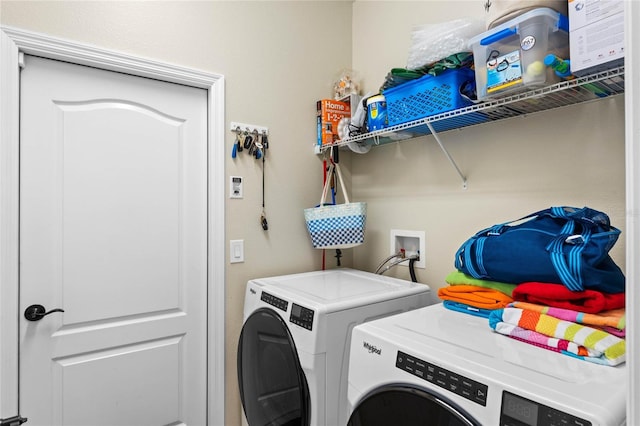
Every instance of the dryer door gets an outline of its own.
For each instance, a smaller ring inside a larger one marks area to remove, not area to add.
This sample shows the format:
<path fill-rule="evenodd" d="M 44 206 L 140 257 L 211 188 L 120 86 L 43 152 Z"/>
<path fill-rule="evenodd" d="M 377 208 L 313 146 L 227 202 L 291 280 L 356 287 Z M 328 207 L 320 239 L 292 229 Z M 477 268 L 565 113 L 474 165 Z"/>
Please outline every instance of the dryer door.
<path fill-rule="evenodd" d="M 250 426 L 260 425 L 277 426 L 308 426 L 310 421 L 310 406 L 308 385 L 298 357 L 296 347 L 286 323 L 277 313 L 268 308 L 262 308 L 257 310 L 246 320 L 241 333 L 238 346 L 237 368 L 240 394 L 246 418 Z"/>
<path fill-rule="evenodd" d="M 405 385 L 388 385 L 380 388 L 370 393 L 357 405 L 350 418 L 347 426 L 413 426 L 417 425 L 440 426 L 480 426 L 480 424 L 461 409 L 442 396 L 433 393 L 429 390 Z"/>

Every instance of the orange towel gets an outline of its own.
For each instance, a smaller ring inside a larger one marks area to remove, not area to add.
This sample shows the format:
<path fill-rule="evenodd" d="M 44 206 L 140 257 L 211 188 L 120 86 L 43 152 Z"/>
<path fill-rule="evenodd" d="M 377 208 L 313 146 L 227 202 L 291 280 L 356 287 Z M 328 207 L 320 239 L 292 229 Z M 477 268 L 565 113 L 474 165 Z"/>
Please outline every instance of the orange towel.
<path fill-rule="evenodd" d="M 453 285 L 451 286 L 443 287 L 438 290 L 438 297 L 443 300 L 447 300 L 466 304 L 474 307 L 486 309 L 498 309 L 506 307 L 509 303 L 513 302 L 513 299 L 500 291 L 482 287 L 470 285 Z"/>

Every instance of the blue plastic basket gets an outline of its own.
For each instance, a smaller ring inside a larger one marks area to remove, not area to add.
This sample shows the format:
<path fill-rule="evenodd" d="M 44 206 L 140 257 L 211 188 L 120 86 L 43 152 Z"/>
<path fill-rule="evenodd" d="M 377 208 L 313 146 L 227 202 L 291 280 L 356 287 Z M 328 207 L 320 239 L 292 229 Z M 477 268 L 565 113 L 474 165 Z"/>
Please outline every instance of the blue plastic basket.
<path fill-rule="evenodd" d="M 464 84 L 475 80 L 475 72 L 469 68 L 449 69 L 438 76 L 426 75 L 420 78 L 383 91 L 387 105 L 388 122 L 389 126 L 400 124 L 471 105 L 471 101 L 460 94 L 460 89 Z"/>

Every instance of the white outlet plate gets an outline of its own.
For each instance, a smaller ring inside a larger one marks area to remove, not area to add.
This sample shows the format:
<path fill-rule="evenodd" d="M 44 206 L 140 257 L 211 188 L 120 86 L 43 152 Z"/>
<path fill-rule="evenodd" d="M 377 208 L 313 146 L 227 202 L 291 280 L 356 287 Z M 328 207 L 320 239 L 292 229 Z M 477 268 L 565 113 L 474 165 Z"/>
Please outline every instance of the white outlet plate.
<path fill-rule="evenodd" d="M 405 249 L 406 256 L 411 256 L 419 253 L 420 259 L 413 265 L 417 268 L 424 269 L 426 268 L 426 256 L 425 235 L 425 231 L 417 231 L 392 229 L 390 232 L 390 255 L 397 253 L 402 249 Z M 408 261 L 400 264 L 402 266 L 408 266 L 409 262 Z"/>

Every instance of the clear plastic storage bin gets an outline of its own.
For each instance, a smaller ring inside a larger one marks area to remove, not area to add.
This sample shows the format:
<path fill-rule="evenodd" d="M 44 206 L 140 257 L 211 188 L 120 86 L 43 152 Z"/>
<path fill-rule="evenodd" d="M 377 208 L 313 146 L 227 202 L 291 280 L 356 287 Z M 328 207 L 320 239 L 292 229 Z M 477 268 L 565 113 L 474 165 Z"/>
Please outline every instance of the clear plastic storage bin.
<path fill-rule="evenodd" d="M 538 8 L 525 13 L 471 39 L 468 46 L 473 50 L 478 100 L 499 97 L 514 92 L 543 86 L 557 82 L 559 79 L 553 71 L 544 65 L 544 57 L 551 52 L 564 59 L 568 59 L 569 46 L 567 17 L 550 8 Z"/>

